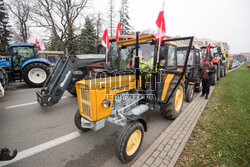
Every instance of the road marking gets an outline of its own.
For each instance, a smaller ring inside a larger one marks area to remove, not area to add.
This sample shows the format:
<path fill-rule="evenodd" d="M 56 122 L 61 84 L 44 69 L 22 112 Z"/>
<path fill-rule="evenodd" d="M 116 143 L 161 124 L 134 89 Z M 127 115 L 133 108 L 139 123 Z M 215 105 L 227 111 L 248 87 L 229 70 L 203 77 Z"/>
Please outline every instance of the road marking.
<path fill-rule="evenodd" d="M 0 167 L 10 164 L 11 164 L 18 161 L 36 154 L 38 153 L 46 150 L 61 144 L 76 138 L 82 135 L 77 131 L 71 133 L 53 140 L 47 142 L 36 146 L 25 150 L 18 153 L 16 157 L 13 159 L 9 161 L 0 161 Z"/>
<path fill-rule="evenodd" d="M 18 90 L 14 91 L 14 93 L 22 92 L 34 90 L 40 90 L 38 89 L 31 88 L 31 89 Z"/>
<path fill-rule="evenodd" d="M 37 104 L 38 102 L 37 101 L 35 102 L 25 103 L 11 106 L 7 107 L 4 108 L 7 109 L 8 109 L 20 107 L 30 105 Z M 71 96 L 64 96 L 60 99 L 64 99 L 69 97 Z"/>

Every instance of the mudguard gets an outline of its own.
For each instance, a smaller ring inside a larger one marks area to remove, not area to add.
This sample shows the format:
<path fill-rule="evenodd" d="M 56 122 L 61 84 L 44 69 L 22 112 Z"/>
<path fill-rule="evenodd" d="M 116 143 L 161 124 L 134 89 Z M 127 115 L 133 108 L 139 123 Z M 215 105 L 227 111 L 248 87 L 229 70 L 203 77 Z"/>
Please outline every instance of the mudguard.
<path fill-rule="evenodd" d="M 53 65 L 46 59 L 42 58 L 32 58 L 34 59 L 30 59 L 24 62 L 22 65 L 20 70 L 21 70 L 27 65 L 31 63 L 36 63 L 34 62 L 39 63 L 43 63 L 49 66 Z"/>
<path fill-rule="evenodd" d="M 126 117 L 128 118 L 127 119 L 130 121 L 138 121 L 143 125 L 145 133 L 146 131 L 147 133 L 147 124 L 145 120 L 140 116 L 134 115 L 130 115 Z"/>

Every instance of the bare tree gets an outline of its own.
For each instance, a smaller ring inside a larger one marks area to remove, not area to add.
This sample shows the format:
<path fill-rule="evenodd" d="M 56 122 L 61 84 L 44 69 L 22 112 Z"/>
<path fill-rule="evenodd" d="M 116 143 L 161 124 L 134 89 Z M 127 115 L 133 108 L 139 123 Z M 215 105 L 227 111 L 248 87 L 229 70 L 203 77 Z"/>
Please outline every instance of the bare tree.
<path fill-rule="evenodd" d="M 29 31 L 30 25 L 29 21 L 30 19 L 30 15 L 31 9 L 30 0 L 11 0 L 6 4 L 11 12 L 14 16 L 15 20 L 15 25 L 13 25 L 17 27 L 13 27 L 16 29 L 17 40 L 18 39 L 22 42 L 27 43 L 27 41 L 29 37 Z"/>
<path fill-rule="evenodd" d="M 97 13 L 96 17 L 95 18 L 96 33 L 96 35 L 98 38 L 99 41 L 100 33 L 102 32 L 102 28 L 104 20 L 101 13 Z"/>
<path fill-rule="evenodd" d="M 56 43 L 58 43 L 57 50 L 64 48 L 63 43 L 65 42 L 70 52 L 74 52 L 73 43 L 75 38 L 75 34 L 74 33 L 75 29 L 80 27 L 76 27 L 76 21 L 78 17 L 83 10 L 86 6 L 88 0 L 36 0 L 35 3 L 35 7 L 33 11 L 33 13 L 38 17 L 34 17 L 34 21 L 37 25 L 45 28 L 51 31 L 51 40 L 52 40 Z"/>

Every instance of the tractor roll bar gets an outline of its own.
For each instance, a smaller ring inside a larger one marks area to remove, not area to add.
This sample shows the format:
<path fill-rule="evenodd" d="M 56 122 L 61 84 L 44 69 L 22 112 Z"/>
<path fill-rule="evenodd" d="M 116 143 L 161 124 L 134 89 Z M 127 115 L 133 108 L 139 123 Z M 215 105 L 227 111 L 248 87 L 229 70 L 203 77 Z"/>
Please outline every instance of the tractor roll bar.
<path fill-rule="evenodd" d="M 163 103 L 168 103 L 173 94 L 176 90 L 183 77 L 186 72 L 187 65 L 190 52 L 192 46 L 193 40 L 194 37 L 192 36 L 190 37 L 185 37 L 181 38 L 167 39 L 162 41 L 165 42 L 170 41 L 185 40 L 190 40 L 188 49 L 187 50 L 186 57 L 182 73 L 181 72 L 181 76 L 178 81 L 174 88 L 174 89 L 171 93 L 166 102 Z"/>

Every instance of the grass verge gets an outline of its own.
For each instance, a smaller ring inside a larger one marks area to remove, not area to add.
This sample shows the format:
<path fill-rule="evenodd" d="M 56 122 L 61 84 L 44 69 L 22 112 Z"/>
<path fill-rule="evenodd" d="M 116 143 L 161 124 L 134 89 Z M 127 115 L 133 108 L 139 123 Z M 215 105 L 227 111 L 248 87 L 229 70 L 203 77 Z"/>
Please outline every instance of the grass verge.
<path fill-rule="evenodd" d="M 248 166 L 250 147 L 249 135 L 250 133 L 249 119 L 250 105 L 250 70 L 246 68 L 240 68 L 240 69 L 230 72 L 226 77 L 221 79 L 217 84 L 209 101 L 192 134 L 176 164 L 176 166 Z"/>

